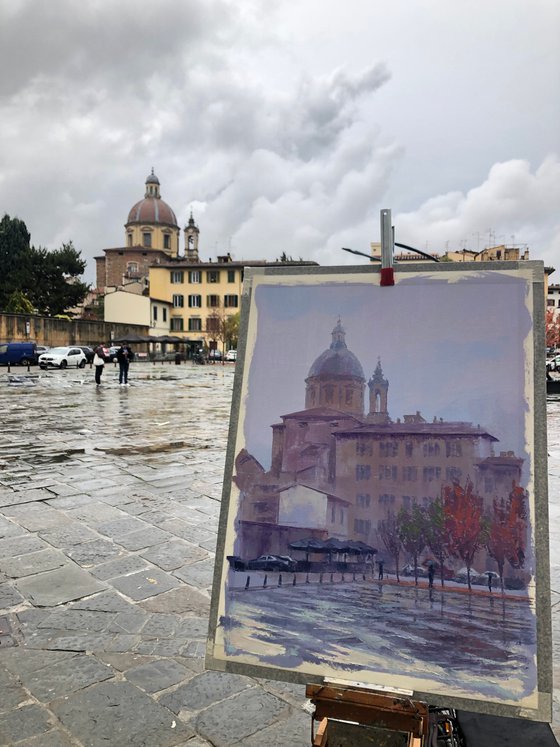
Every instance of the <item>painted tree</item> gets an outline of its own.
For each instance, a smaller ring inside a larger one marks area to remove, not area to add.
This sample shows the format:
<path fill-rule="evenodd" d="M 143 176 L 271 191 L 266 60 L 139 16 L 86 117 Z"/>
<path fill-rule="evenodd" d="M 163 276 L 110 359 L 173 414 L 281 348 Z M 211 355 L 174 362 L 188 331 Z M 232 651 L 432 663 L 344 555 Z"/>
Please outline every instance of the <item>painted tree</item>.
<path fill-rule="evenodd" d="M 527 492 L 513 481 L 511 490 L 508 497 L 508 523 L 511 528 L 512 538 L 512 547 L 510 552 L 507 557 L 508 561 L 512 568 L 517 569 L 524 567 L 528 526 L 527 517 Z"/>
<path fill-rule="evenodd" d="M 492 514 L 490 518 L 486 546 L 489 554 L 496 562 L 500 579 L 501 590 L 504 591 L 504 570 L 506 560 L 514 568 L 520 568 L 524 566 L 527 528 L 526 492 L 514 482 L 507 499 L 494 499 Z"/>
<path fill-rule="evenodd" d="M 444 587 L 444 564 L 449 554 L 450 539 L 449 530 L 446 519 L 446 513 L 444 509 L 444 502 L 442 497 L 437 497 L 427 508 L 425 514 L 425 535 L 426 543 L 437 560 L 440 572 L 441 586 Z"/>
<path fill-rule="evenodd" d="M 397 516 L 397 522 L 400 534 L 400 538 L 403 549 L 408 553 L 411 558 L 414 565 L 414 571 L 415 585 L 418 585 L 418 575 L 417 568 L 419 556 L 426 546 L 426 520 L 425 511 L 415 503 L 410 511 L 405 508 L 401 508 Z"/>
<path fill-rule="evenodd" d="M 485 545 L 487 530 L 487 525 L 483 515 L 483 499 L 474 492 L 472 481 L 468 478 L 464 487 L 457 482 L 450 486 L 445 486 L 443 491 L 445 520 L 449 533 L 449 550 L 452 555 L 462 560 L 467 569 L 467 579 L 469 591 L 472 590 L 470 572 L 476 552 Z"/>
<path fill-rule="evenodd" d="M 549 307 L 546 311 L 545 319 L 546 341 L 546 347 L 560 347 L 560 316 L 555 308 Z"/>
<path fill-rule="evenodd" d="M 389 554 L 395 562 L 396 574 L 397 582 L 400 582 L 399 571 L 399 563 L 401 548 L 401 540 L 399 523 L 396 516 L 392 512 L 388 512 L 386 519 L 380 521 L 378 525 L 378 532 Z"/>

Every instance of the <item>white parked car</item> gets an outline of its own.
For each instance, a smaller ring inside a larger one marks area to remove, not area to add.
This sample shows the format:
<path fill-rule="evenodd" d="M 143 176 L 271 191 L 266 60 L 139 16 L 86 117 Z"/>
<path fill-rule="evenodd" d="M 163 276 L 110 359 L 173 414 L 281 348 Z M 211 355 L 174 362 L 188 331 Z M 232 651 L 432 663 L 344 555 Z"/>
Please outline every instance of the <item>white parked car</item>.
<path fill-rule="evenodd" d="M 225 358 L 226 361 L 236 361 L 237 359 L 237 350 L 231 350 L 227 351 Z"/>
<path fill-rule="evenodd" d="M 77 347 L 72 347 L 55 347 L 40 355 L 38 360 L 39 366 L 43 369 L 50 367 L 57 367 L 63 369 L 70 366 L 75 366 L 81 368 L 85 367 L 87 358 L 83 350 Z"/>

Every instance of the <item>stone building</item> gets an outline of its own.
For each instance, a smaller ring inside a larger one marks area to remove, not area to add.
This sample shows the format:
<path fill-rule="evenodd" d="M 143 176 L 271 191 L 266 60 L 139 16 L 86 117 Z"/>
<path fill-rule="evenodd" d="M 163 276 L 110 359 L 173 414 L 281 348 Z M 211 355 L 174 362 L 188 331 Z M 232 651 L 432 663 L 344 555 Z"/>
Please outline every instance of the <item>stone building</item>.
<path fill-rule="evenodd" d="M 180 237 L 181 233 L 174 210 L 161 198 L 159 179 L 152 170 L 146 179 L 144 198 L 136 202 L 129 211 L 125 227 L 125 244 L 119 247 L 103 249 L 103 256 L 96 257 L 96 281 L 98 290 L 104 292 L 108 288 L 120 288 L 135 282 L 141 282 L 147 289 L 150 266 L 174 258 L 181 256 Z M 184 237 L 185 255 L 194 261 L 198 261 L 198 244 L 199 232 L 192 215 L 183 231 Z"/>

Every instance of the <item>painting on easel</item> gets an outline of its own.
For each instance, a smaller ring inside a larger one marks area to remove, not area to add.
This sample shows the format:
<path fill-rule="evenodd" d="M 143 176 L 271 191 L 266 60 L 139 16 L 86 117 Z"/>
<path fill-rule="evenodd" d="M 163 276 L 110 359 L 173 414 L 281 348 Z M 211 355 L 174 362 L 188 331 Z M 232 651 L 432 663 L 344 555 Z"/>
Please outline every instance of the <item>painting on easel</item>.
<path fill-rule="evenodd" d="M 212 610 L 207 666 L 301 681 L 324 676 L 411 690 L 433 703 L 444 702 L 468 709 L 547 720 L 550 715 L 550 612 L 548 572 L 546 470 L 544 381 L 535 381 L 535 361 L 539 362 L 544 307 L 541 262 L 506 263 L 397 267 L 395 286 L 382 289 L 374 267 L 254 271 L 246 280 L 244 319 L 245 350 L 236 376 Z"/>

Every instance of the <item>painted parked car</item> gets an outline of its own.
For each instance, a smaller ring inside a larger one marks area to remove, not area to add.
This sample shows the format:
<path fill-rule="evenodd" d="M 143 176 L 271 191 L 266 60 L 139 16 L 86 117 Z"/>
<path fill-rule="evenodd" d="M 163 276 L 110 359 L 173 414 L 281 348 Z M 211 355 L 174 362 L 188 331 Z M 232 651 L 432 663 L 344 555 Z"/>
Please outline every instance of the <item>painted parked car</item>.
<path fill-rule="evenodd" d="M 81 368 L 85 367 L 86 363 L 86 356 L 82 349 L 78 347 L 55 347 L 44 353 L 39 358 L 39 366 L 43 369 L 50 367 L 57 367 L 61 369 L 71 366 L 75 366 Z"/>
<path fill-rule="evenodd" d="M 262 555 L 255 559 L 247 561 L 246 566 L 247 570 L 280 571 L 295 571 L 297 563 L 290 557 L 281 555 Z"/>

